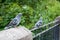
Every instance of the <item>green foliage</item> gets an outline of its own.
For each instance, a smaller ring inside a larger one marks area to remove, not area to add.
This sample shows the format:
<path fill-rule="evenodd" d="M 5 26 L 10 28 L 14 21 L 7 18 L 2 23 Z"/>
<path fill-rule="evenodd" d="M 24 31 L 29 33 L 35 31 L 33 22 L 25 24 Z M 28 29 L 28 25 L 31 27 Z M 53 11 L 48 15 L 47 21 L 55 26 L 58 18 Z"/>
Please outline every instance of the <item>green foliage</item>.
<path fill-rule="evenodd" d="M 56 0 L 23 0 L 25 1 L 21 0 L 0 0 L 0 28 L 4 28 L 17 14 L 21 12 L 23 14 L 20 25 L 24 26 L 30 29 L 34 26 L 34 25 L 39 19 L 42 14 L 43 20 L 43 22 L 44 24 L 54 20 L 56 17 L 60 15 L 59 12 L 60 14 L 60 2 Z"/>

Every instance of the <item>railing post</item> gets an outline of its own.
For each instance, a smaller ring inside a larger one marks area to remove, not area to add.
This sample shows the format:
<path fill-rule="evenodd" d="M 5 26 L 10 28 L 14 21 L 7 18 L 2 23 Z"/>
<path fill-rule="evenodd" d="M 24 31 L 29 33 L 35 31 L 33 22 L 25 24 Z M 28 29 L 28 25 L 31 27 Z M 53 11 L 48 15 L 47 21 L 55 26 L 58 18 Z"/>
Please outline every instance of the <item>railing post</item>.
<path fill-rule="evenodd" d="M 24 27 L 21 27 L 17 28 L 13 28 L 6 30 L 0 31 L 0 40 L 34 40 L 32 38 L 32 34 L 29 30 Z"/>

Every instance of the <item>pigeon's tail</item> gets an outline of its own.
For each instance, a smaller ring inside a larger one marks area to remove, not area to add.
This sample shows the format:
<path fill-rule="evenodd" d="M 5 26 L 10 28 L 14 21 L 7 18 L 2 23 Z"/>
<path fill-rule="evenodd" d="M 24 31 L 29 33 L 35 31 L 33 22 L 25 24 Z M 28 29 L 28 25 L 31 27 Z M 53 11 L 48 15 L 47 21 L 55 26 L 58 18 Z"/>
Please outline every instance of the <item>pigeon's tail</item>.
<path fill-rule="evenodd" d="M 3 28 L 6 30 L 10 28 L 8 27 Z"/>
<path fill-rule="evenodd" d="M 3 29 L 8 30 L 6 29 L 12 28 L 7 26 Z"/>

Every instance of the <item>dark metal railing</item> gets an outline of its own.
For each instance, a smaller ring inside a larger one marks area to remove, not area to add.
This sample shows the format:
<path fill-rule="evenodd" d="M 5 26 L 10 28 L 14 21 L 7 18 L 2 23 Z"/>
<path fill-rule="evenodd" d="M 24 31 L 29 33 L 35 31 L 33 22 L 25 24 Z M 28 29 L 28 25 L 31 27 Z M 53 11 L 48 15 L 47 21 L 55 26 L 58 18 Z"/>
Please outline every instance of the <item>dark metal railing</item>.
<path fill-rule="evenodd" d="M 39 27 L 40 28 L 37 28 L 31 29 L 31 31 L 33 34 L 33 40 L 59 40 L 59 23 L 56 23 L 59 21 L 57 20 L 54 21 L 49 23 Z"/>

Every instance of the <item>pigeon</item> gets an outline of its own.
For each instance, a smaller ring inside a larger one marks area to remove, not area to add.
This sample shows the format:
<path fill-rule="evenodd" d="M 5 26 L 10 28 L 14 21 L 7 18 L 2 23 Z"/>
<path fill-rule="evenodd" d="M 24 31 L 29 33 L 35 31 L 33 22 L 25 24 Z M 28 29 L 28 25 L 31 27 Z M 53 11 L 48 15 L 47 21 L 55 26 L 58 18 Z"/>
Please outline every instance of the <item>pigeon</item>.
<path fill-rule="evenodd" d="M 40 18 L 36 23 L 34 27 L 35 28 L 39 28 L 41 25 L 42 27 L 43 21 L 41 16 Z"/>
<path fill-rule="evenodd" d="M 11 21 L 4 29 L 14 28 L 15 27 L 20 23 L 21 19 L 22 13 L 19 13 L 15 18 L 11 20 Z"/>

